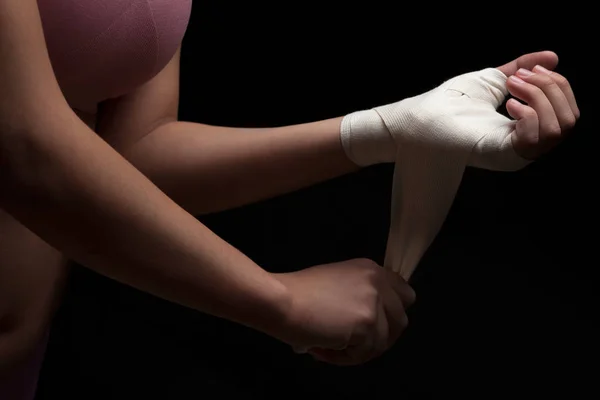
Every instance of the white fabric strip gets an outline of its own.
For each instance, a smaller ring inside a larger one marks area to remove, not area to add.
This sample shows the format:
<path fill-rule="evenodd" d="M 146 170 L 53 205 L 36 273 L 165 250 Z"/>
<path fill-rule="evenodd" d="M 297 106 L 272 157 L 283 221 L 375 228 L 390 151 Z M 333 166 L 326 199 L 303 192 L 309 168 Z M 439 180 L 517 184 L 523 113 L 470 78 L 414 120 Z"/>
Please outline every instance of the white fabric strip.
<path fill-rule="evenodd" d="M 467 166 L 504 171 L 519 170 L 530 162 L 517 155 L 512 147 L 511 137 L 515 128 L 515 122 L 497 112 L 507 93 L 505 86 L 507 77 L 497 69 L 490 68 L 453 78 L 427 93 L 392 104 L 348 115 L 342 120 L 341 139 L 347 154 L 357 165 L 368 165 L 380 162 L 395 162 L 392 199 L 391 220 L 384 266 L 400 274 L 406 281 L 410 278 L 425 252 L 437 235 L 449 211 Z M 392 160 L 390 149 L 396 149 Z M 380 117 L 380 123 L 376 120 L 375 113 Z"/>

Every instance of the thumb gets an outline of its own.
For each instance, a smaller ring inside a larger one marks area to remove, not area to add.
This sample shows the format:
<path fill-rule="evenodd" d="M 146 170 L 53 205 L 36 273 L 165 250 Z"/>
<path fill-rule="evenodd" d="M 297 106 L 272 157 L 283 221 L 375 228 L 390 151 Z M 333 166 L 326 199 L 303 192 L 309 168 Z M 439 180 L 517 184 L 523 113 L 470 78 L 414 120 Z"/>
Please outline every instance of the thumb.
<path fill-rule="evenodd" d="M 525 54 L 510 62 L 496 68 L 507 76 L 507 77 L 515 74 L 518 69 L 522 68 L 530 70 L 536 65 L 540 65 L 549 70 L 553 70 L 558 65 L 558 56 L 553 51 L 540 51 L 542 52 L 537 52 Z"/>

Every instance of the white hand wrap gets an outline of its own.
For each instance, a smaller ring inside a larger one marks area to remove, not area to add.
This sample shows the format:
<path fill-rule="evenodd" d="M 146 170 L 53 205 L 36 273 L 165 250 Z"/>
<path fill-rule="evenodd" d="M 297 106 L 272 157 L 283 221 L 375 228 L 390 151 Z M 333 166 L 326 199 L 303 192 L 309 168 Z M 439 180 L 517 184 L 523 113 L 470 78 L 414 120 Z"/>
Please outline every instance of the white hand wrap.
<path fill-rule="evenodd" d="M 490 170 L 512 171 L 522 168 L 530 162 L 515 153 L 511 140 L 516 123 L 496 111 L 508 94 L 505 85 L 507 77 L 494 67 L 465 74 L 449 80 L 429 92 L 388 105 L 350 114 L 343 119 L 341 129 L 341 140 L 348 157 L 357 164 L 364 166 L 384 162 L 395 162 L 392 201 L 391 222 L 384 266 L 399 273 L 408 280 L 425 252 L 441 228 L 453 201 L 467 165 Z"/>

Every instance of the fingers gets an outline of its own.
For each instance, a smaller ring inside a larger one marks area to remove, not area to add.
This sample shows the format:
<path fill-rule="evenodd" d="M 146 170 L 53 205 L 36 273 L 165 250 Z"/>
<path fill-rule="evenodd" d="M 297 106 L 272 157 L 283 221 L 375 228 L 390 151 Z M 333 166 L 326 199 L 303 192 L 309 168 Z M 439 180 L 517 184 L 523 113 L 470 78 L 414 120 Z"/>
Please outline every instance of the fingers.
<path fill-rule="evenodd" d="M 381 346 L 383 346 L 383 350 L 386 350 L 392 346 L 398 339 L 407 327 L 408 325 L 408 318 L 406 314 L 405 309 L 401 301 L 393 290 L 390 290 L 385 293 L 382 293 L 382 312 L 386 321 L 386 333 L 385 342 L 381 341 Z"/>
<path fill-rule="evenodd" d="M 366 362 L 383 354 L 388 348 L 390 329 L 388 317 L 382 301 L 379 301 L 377 318 L 374 324 L 374 330 L 370 333 L 369 338 L 357 346 L 352 346 L 347 349 L 347 352 L 356 364 Z"/>
<path fill-rule="evenodd" d="M 369 273 L 375 296 L 367 307 L 363 308 L 363 312 L 354 316 L 359 318 L 355 321 L 351 337 L 345 341 L 345 349 L 335 349 L 311 348 L 307 352 L 317 360 L 341 366 L 357 365 L 361 364 L 381 355 L 396 341 L 408 325 L 408 318 L 404 310 L 415 302 L 415 294 L 412 288 L 397 274 L 375 265 L 369 268 Z"/>
<path fill-rule="evenodd" d="M 575 118 L 578 119 L 580 115 L 580 113 L 573 90 L 569 82 L 565 77 L 560 74 L 556 72 L 551 71 L 539 65 L 538 65 L 533 68 L 533 72 L 541 74 L 549 75 L 561 90 L 564 95 Z"/>
<path fill-rule="evenodd" d="M 389 328 L 389 333 L 387 346 L 390 347 L 397 341 L 408 325 L 408 318 L 405 311 L 415 302 L 415 292 L 398 274 L 392 271 L 388 271 L 388 276 L 389 290 L 382 290 L 381 297 L 382 295 L 383 305 L 387 319 Z"/>
<path fill-rule="evenodd" d="M 405 309 L 409 308 L 415 302 L 416 296 L 415 292 L 409 284 L 397 273 L 393 271 L 386 269 L 387 281 L 391 286 L 394 291 L 399 297 L 403 304 Z"/>
<path fill-rule="evenodd" d="M 534 109 L 514 99 L 510 99 L 506 105 L 507 110 L 509 115 L 517 121 L 516 128 L 516 135 L 513 139 L 513 146 L 516 152 L 526 159 L 535 159 L 539 154 L 538 144 L 539 132 L 539 123 L 537 115 Z"/>
<path fill-rule="evenodd" d="M 389 287 L 384 293 L 378 305 L 378 309 L 376 318 L 368 324 L 369 329 L 364 332 L 357 332 L 351 339 L 349 346 L 344 349 L 338 350 L 314 348 L 308 351 L 315 359 L 321 361 L 340 366 L 345 366 L 358 365 L 369 361 L 380 356 L 392 346 L 408 325 L 408 319 L 401 301 L 396 293 Z"/>
<path fill-rule="evenodd" d="M 403 307 L 394 308 L 389 305 L 386 305 L 386 314 L 389 328 L 387 341 L 386 345 L 386 349 L 392 347 L 404 331 L 405 331 L 409 324 L 409 320 Z"/>
<path fill-rule="evenodd" d="M 389 338 L 391 329 L 390 326 L 390 320 L 382 301 L 380 301 L 378 314 L 379 314 L 375 332 L 374 348 L 373 349 L 371 358 L 377 357 L 384 353 L 389 347 Z"/>
<path fill-rule="evenodd" d="M 565 94 L 562 89 L 553 78 L 550 74 L 551 72 L 541 67 L 538 67 L 533 69 L 540 72 L 534 72 L 523 69 L 517 70 L 517 76 L 521 77 L 526 82 L 539 88 L 545 96 L 539 97 L 546 97 L 553 109 L 554 116 L 558 122 L 561 131 L 558 134 L 569 131 L 575 125 L 576 119 L 570 104 Z"/>
<path fill-rule="evenodd" d="M 550 70 L 554 69 L 558 63 L 558 56 L 553 51 L 543 51 L 539 52 L 536 52 L 523 55 L 497 68 L 507 76 L 514 75 L 518 69 L 522 68 L 530 70 L 536 65 L 540 65 Z"/>
<path fill-rule="evenodd" d="M 379 304 L 378 316 L 374 324 L 374 329 L 365 336 L 359 335 L 355 340 L 356 345 L 349 345 L 346 349 L 340 350 L 321 349 L 317 348 L 309 350 L 309 354 L 319 361 L 325 362 L 340 366 L 347 366 L 358 365 L 369 361 L 383 354 L 388 348 L 390 329 L 388 325 L 388 321 L 383 303 Z"/>
<path fill-rule="evenodd" d="M 319 361 L 339 366 L 347 366 L 356 365 L 356 363 L 350 355 L 344 350 L 332 350 L 326 349 L 314 348 L 309 351 L 309 354 L 314 358 Z"/>
<path fill-rule="evenodd" d="M 539 124 L 539 132 L 538 139 L 541 144 L 546 145 L 549 140 L 557 140 L 561 133 L 561 129 L 552 105 L 544 93 L 542 89 L 530 83 L 528 83 L 518 76 L 512 75 L 507 82 L 507 87 L 510 93 L 515 97 L 522 100 L 530 106 L 536 112 Z"/>
<path fill-rule="evenodd" d="M 507 109 L 510 115 L 517 120 L 516 131 L 516 137 L 513 141 L 515 151 L 524 157 L 532 159 L 549 150 L 557 144 L 574 126 L 579 116 L 579 112 L 571 86 L 566 79 L 559 74 L 536 65 L 532 71 L 521 68 L 507 80 L 507 88 L 512 95 L 526 103 L 525 105 L 513 99 L 507 102 Z"/>

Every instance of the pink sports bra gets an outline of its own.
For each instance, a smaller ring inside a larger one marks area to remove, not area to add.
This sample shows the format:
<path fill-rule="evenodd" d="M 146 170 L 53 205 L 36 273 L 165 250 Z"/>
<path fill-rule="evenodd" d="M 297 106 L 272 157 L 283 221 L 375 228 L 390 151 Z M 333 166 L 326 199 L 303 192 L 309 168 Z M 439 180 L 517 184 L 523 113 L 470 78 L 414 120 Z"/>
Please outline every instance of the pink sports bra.
<path fill-rule="evenodd" d="M 67 100 L 72 107 L 95 115 L 97 104 L 101 101 L 123 95 L 149 80 L 164 68 L 174 55 L 184 36 L 190 17 L 192 0 L 38 0 L 38 4 L 50 58 L 58 81 Z"/>
<path fill-rule="evenodd" d="M 126 94 L 149 80 L 164 68 L 174 55 L 184 36 L 190 17 L 192 0 L 38 0 L 47 47 L 53 68 L 64 95 L 72 108 L 94 115 L 99 102 Z M 36 353 L 22 370 L 16 371 L 8 381 L 0 382 L 0 400 L 30 400 L 34 398 L 38 375 L 46 345 L 44 339 Z"/>

